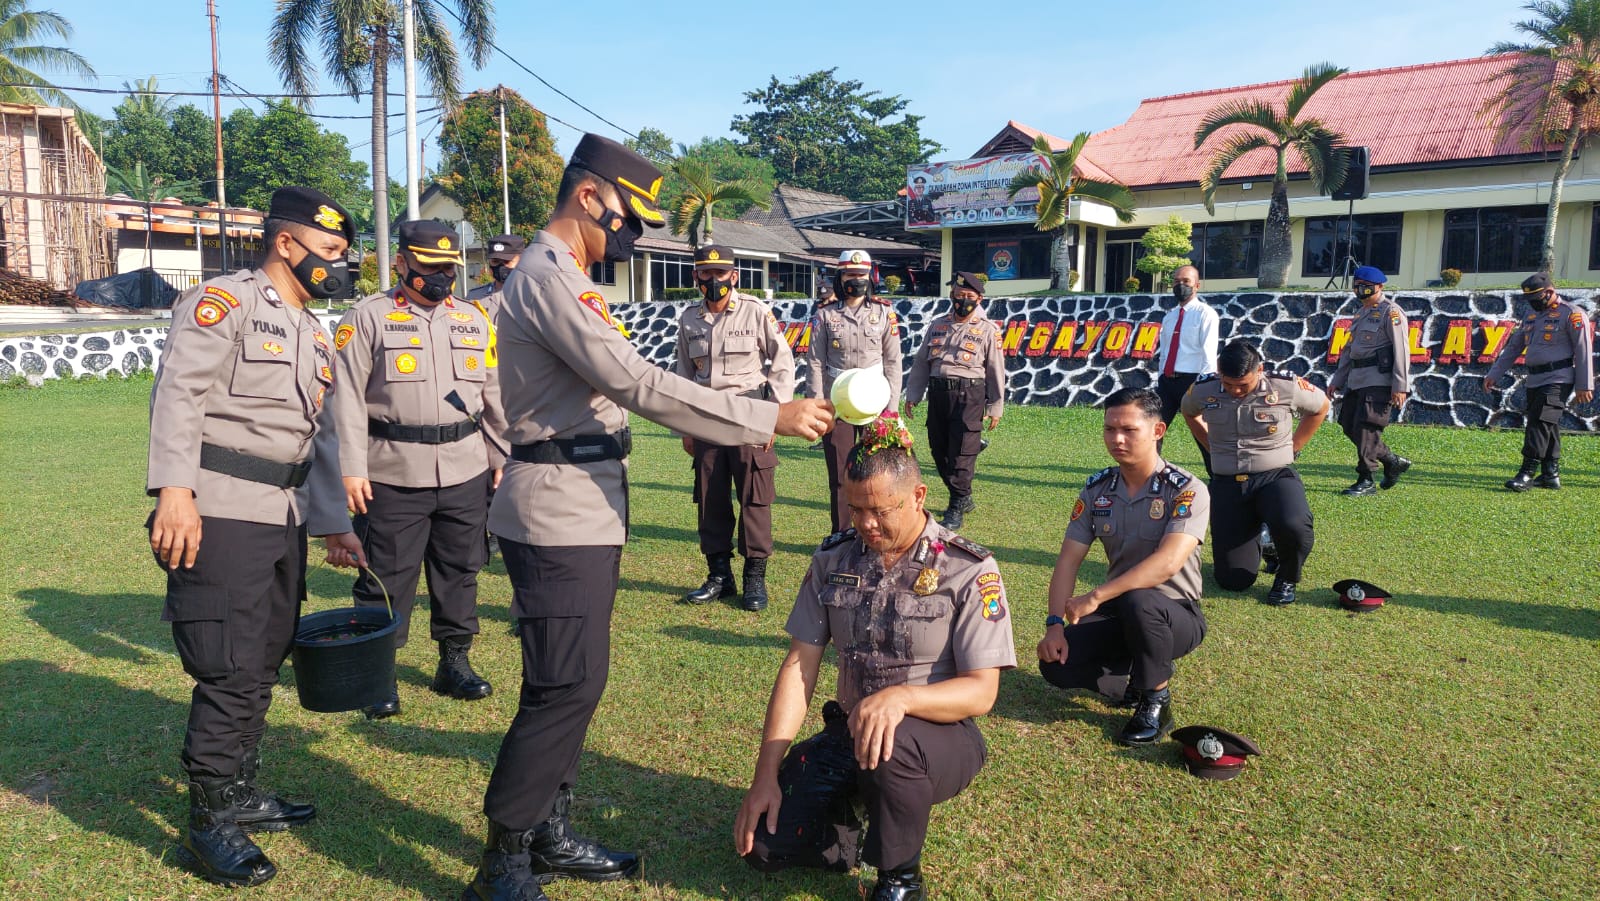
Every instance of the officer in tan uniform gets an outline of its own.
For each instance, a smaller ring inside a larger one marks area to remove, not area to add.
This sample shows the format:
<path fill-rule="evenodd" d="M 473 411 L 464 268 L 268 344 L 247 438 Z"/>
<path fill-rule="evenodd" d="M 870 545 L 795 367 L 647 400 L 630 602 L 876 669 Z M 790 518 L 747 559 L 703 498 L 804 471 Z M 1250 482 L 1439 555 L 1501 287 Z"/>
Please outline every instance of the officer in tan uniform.
<path fill-rule="evenodd" d="M 824 706 L 825 731 L 850 744 L 868 827 L 861 857 L 878 871 L 873 901 L 902 901 L 924 897 L 920 861 L 932 807 L 954 797 L 971 783 L 986 759 L 985 742 L 973 719 L 988 712 L 996 699 L 1001 671 L 1016 666 L 1013 636 L 1003 581 L 990 552 L 938 524 L 925 509 L 926 488 L 911 447 L 912 438 L 896 418 L 886 418 L 883 438 L 867 427 L 867 438 L 853 450 L 846 474 L 846 502 L 856 527 L 826 540 L 814 555 L 786 627 L 792 638 L 769 703 L 753 782 L 736 816 L 735 849 L 760 870 L 816 865 L 812 836 L 820 830 L 850 832 L 854 817 L 819 824 L 801 781 L 779 776 L 798 769 L 783 759 L 806 717 L 826 645 L 831 641 L 837 653 L 837 701 Z M 834 866 L 847 870 L 854 862 L 853 835 Z"/>
<path fill-rule="evenodd" d="M 182 757 L 189 780 L 190 820 L 182 848 L 209 882 L 250 886 L 271 879 L 277 870 L 245 832 L 282 830 L 312 820 L 315 808 L 266 794 L 254 785 L 260 762 L 259 747 L 279 667 L 291 648 L 304 587 L 308 533 L 325 537 L 330 564 L 365 563 L 343 504 L 337 438 L 329 406 L 335 383 L 332 342 L 305 304 L 339 295 L 350 285 L 345 253 L 354 234 L 348 214 L 334 200 L 310 188 L 286 187 L 274 192 L 264 228 L 265 257 L 259 268 L 211 279 L 178 300 L 151 396 L 147 491 L 159 501 L 147 524 L 156 558 L 168 571 L 163 620 L 171 622 L 178 657 L 195 682 Z"/>
<path fill-rule="evenodd" d="M 608 671 L 610 619 L 618 583 L 621 549 L 627 538 L 628 409 L 699 440 L 723 446 L 766 445 L 775 433 L 816 439 L 833 423 L 830 405 L 808 399 L 779 404 L 696 385 L 641 358 L 621 331 L 587 272 L 594 261 L 627 261 L 645 227 L 665 224 L 657 199 L 664 177 L 651 163 L 616 142 L 593 134 L 581 139 L 563 175 L 552 221 L 538 233 L 508 281 L 498 322 L 499 372 L 509 425 L 510 461 L 490 512 L 490 529 L 497 535 L 513 589 L 512 614 L 519 619 L 524 669 L 518 711 L 505 737 L 485 795 L 488 843 L 466 897 L 524 901 L 544 899 L 539 882 L 561 877 L 608 881 L 637 874 L 638 856 L 609 849 L 574 832 L 568 813 L 585 734 L 605 686 Z"/>
<path fill-rule="evenodd" d="M 930 450 L 950 500 L 940 523 L 948 529 L 959 530 L 965 513 L 973 511 L 972 484 L 983 428 L 994 429 L 1002 417 L 1007 375 L 999 326 L 978 311 L 983 300 L 984 282 L 971 272 L 957 272 L 952 280 L 952 311 L 934 320 L 912 363 L 906 386 L 906 415 L 911 418 L 926 392 L 929 404 L 927 423 Z"/>
<path fill-rule="evenodd" d="M 1593 399 L 1594 380 L 1591 333 L 1584 313 L 1558 296 L 1548 274 L 1540 272 L 1522 282 L 1522 295 L 1534 310 L 1516 328 L 1497 357 L 1483 383 L 1486 392 L 1495 392 L 1497 382 L 1522 356 L 1528 373 L 1525 379 L 1527 405 L 1522 467 L 1505 485 L 1507 489 L 1521 493 L 1531 486 L 1560 489 L 1559 466 L 1561 451 L 1560 422 L 1570 399 L 1584 405 Z"/>
<path fill-rule="evenodd" d="M 350 509 L 356 512 L 356 529 L 373 563 L 352 588 L 355 605 L 382 608 L 391 603 L 400 624 L 396 646 L 406 645 L 420 571 L 426 569 L 431 611 L 430 635 L 438 643 L 439 659 L 431 690 L 464 701 L 488 697 L 493 688 L 473 670 L 468 655 L 478 629 L 477 574 L 487 560 L 484 540 L 488 494 L 505 462 L 498 448 L 504 428 L 491 323 L 475 304 L 456 301 L 450 294 L 461 255 L 459 237 L 452 228 L 433 220 L 412 220 L 398 225 L 396 266 L 401 278 L 391 293 L 369 296 L 346 314 L 335 332 L 339 377 L 353 389 L 336 396 L 333 407 L 341 436 L 341 463 Z M 397 715 L 400 708 L 397 686 L 387 698 L 364 711 L 371 719 Z"/>
<path fill-rule="evenodd" d="M 704 301 L 686 309 L 680 317 L 675 360 L 676 373 L 712 389 L 780 403 L 793 399 L 795 372 L 794 356 L 777 321 L 767 304 L 736 291 L 737 275 L 733 253 L 722 245 L 705 245 L 694 253 L 695 279 Z M 701 587 L 685 595 L 685 602 L 700 604 L 737 594 L 731 565 L 735 524 L 730 479 L 739 500 L 738 551 L 744 559 L 742 608 L 755 613 L 767 607 L 766 566 L 773 549 L 771 506 L 775 498 L 775 468 L 779 460 L 771 444 L 727 446 L 705 443 L 684 435 L 684 448 L 694 459 L 700 547 L 707 560 L 709 575 Z"/>
<path fill-rule="evenodd" d="M 502 234 L 490 238 L 487 244 L 487 260 L 492 282 L 477 287 L 468 292 L 468 297 L 493 323 L 500 305 L 500 297 L 510 273 L 515 269 L 528 243 L 526 239 L 514 234 Z"/>
<path fill-rule="evenodd" d="M 1045 633 L 1037 648 L 1042 676 L 1059 687 L 1094 689 L 1136 710 L 1116 739 L 1126 745 L 1143 745 L 1159 741 L 1172 727 L 1170 683 L 1175 660 L 1198 648 L 1207 630 L 1199 599 L 1202 593 L 1199 546 L 1204 540 L 1210 509 L 1209 492 L 1197 477 L 1161 458 L 1158 444 L 1166 431 L 1163 397 L 1153 390 L 1123 388 L 1105 400 L 1104 442 L 1117 464 L 1091 476 L 1075 502 L 1050 585 Z M 1091 544 L 1097 539 L 1103 543 L 1109 565 L 1104 583 L 1078 594 L 1077 577 Z"/>
<path fill-rule="evenodd" d="M 902 354 L 897 321 L 891 301 L 872 295 L 872 259 L 865 251 L 843 251 L 834 277 L 835 299 L 819 302 L 810 327 L 808 392 L 812 398 L 826 399 L 836 378 L 846 370 L 878 366 L 882 369 L 892 392 L 887 410 L 898 410 L 901 390 Z M 831 520 L 834 534 L 848 528 L 849 518 L 843 499 L 843 472 L 848 463 L 848 455 L 858 438 L 857 427 L 839 421 L 826 438 L 823 448 L 829 479 Z"/>
<path fill-rule="evenodd" d="M 1411 461 L 1394 453 L 1382 439 L 1393 411 L 1402 408 L 1409 390 L 1409 323 L 1402 309 L 1384 295 L 1385 274 L 1374 266 L 1361 266 L 1353 274 L 1354 291 L 1363 304 L 1350 329 L 1350 335 L 1329 385 L 1329 394 L 1335 397 L 1349 388 L 1340 405 L 1339 425 L 1358 450 L 1357 481 L 1340 493 L 1347 497 L 1371 496 L 1380 488 L 1391 489 L 1411 466 Z M 1380 464 L 1384 472 L 1381 484 L 1375 486 L 1372 476 Z"/>
<path fill-rule="evenodd" d="M 1254 584 L 1261 565 L 1263 525 L 1281 560 L 1265 603 L 1276 606 L 1291 604 L 1314 540 L 1312 516 L 1301 479 L 1291 464 L 1330 412 L 1327 395 L 1302 378 L 1265 370 L 1259 350 L 1251 342 L 1236 338 L 1219 352 L 1217 376 L 1198 379 L 1185 395 L 1181 409 L 1197 439 L 1209 450 L 1212 462 L 1211 493 L 1214 578 L 1225 591 L 1244 591 Z"/>

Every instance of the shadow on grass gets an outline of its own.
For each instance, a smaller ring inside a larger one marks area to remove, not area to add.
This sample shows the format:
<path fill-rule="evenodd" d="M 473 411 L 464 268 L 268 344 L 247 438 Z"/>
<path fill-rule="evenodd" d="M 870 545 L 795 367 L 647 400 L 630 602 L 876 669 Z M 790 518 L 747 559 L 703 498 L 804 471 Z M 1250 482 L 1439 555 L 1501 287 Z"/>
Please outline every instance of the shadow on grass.
<path fill-rule="evenodd" d="M 659 634 L 674 639 L 691 641 L 712 646 L 726 647 L 788 649 L 791 643 L 786 635 L 748 635 L 691 625 L 674 625 L 659 630 Z"/>
<path fill-rule="evenodd" d="M 697 548 L 699 544 L 698 532 L 694 530 L 648 523 L 635 522 L 630 524 L 631 537 L 672 542 L 682 542 L 688 546 Z M 816 544 L 805 544 L 789 541 L 774 541 L 774 552 L 786 552 L 808 557 L 816 550 Z"/>
<path fill-rule="evenodd" d="M 41 660 L 13 660 L 0 665 L 0 693 L 7 698 L 8 715 L 0 719 L 0 783 L 31 797 L 47 795 L 51 807 L 83 829 L 129 843 L 170 866 L 179 866 L 171 848 L 187 826 L 187 799 L 171 785 L 185 781 L 177 763 L 189 706 L 103 677 L 73 673 Z M 434 897 L 453 897 L 462 887 L 457 873 L 440 873 L 417 849 L 418 844 L 444 849 L 466 867 L 476 862 L 480 838 L 466 835 L 456 822 L 420 811 L 390 797 L 342 763 L 305 750 L 324 737 L 304 728 L 272 726 L 263 741 L 263 782 L 269 789 L 319 804 L 319 819 L 293 834 L 309 850 L 349 869 Z M 269 856 L 280 837 L 267 835 L 257 838 Z"/>
<path fill-rule="evenodd" d="M 775 508 L 789 507 L 806 508 L 824 511 L 830 510 L 826 496 L 826 481 L 824 477 L 818 493 L 822 496 L 821 500 L 783 495 L 777 496 L 773 504 Z M 630 489 L 657 490 L 684 494 L 684 503 L 692 508 L 689 493 L 692 487 L 692 480 L 684 484 L 677 484 L 641 481 L 630 481 Z"/>
<path fill-rule="evenodd" d="M 18 590 L 15 596 L 29 604 L 23 612 L 52 635 L 91 656 L 140 664 L 155 663 L 158 658 L 172 658 L 175 654 L 169 624 L 160 620 L 165 597 L 151 594 L 116 594 L 90 595 L 47 587 L 37 587 Z"/>

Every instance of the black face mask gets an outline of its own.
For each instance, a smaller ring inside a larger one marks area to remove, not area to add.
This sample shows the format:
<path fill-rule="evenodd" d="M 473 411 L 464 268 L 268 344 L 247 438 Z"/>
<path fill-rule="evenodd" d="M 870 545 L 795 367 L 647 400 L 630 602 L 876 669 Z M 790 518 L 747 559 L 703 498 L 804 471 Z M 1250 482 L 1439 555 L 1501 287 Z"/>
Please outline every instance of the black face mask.
<path fill-rule="evenodd" d="M 1377 287 L 1373 285 L 1359 285 L 1355 287 L 1355 294 L 1359 299 L 1366 300 L 1375 296 L 1378 291 Z"/>
<path fill-rule="evenodd" d="M 349 286 L 348 261 L 342 256 L 330 259 L 321 257 L 291 234 L 290 238 L 307 251 L 302 260 L 291 267 L 292 274 L 313 299 L 329 299 L 343 294 Z"/>
<path fill-rule="evenodd" d="M 1184 283 L 1176 283 L 1172 289 L 1172 296 L 1176 302 L 1180 304 L 1185 303 L 1194 297 L 1195 293 L 1195 287 Z"/>
<path fill-rule="evenodd" d="M 721 301 L 731 293 L 733 287 L 729 281 L 718 278 L 711 279 L 697 279 L 697 286 L 706 300 L 713 303 Z"/>
<path fill-rule="evenodd" d="M 498 284 L 503 284 L 508 278 L 512 270 L 509 264 L 501 263 L 495 263 L 489 267 L 493 281 Z"/>
<path fill-rule="evenodd" d="M 841 297 L 850 298 L 866 297 L 869 293 L 869 280 L 865 278 L 842 279 L 839 284 L 838 293 Z"/>
<path fill-rule="evenodd" d="M 603 254 L 604 260 L 614 262 L 624 262 L 632 259 L 635 242 L 643 235 L 643 224 L 634 218 L 623 216 L 604 206 L 602 216 L 590 218 L 606 233 L 606 244 Z"/>
<path fill-rule="evenodd" d="M 1541 293 L 1532 295 L 1525 295 L 1525 298 L 1534 312 L 1542 312 L 1550 307 L 1553 299 L 1545 293 Z"/>
<path fill-rule="evenodd" d="M 406 273 L 407 285 L 415 291 L 425 300 L 431 303 L 440 303 L 451 295 L 455 280 L 455 274 L 449 270 L 443 270 L 427 275 L 413 271 Z"/>
<path fill-rule="evenodd" d="M 952 308 L 957 318 L 964 319 L 972 314 L 977 308 L 977 301 L 968 299 L 952 299 Z"/>

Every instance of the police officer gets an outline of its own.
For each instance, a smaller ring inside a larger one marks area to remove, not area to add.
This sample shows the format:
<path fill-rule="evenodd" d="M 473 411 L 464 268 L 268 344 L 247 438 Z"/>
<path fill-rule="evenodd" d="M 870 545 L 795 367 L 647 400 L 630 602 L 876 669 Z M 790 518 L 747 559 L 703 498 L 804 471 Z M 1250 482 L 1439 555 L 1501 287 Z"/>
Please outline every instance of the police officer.
<path fill-rule="evenodd" d="M 1201 283 L 1198 269 L 1190 264 L 1179 268 L 1173 274 L 1172 297 L 1174 304 L 1163 317 L 1157 357 L 1159 368 L 1156 390 L 1162 401 L 1162 422 L 1169 427 L 1179 411 L 1184 394 L 1199 376 L 1216 372 L 1220 319 L 1216 310 L 1200 298 Z M 1200 452 L 1208 473 L 1211 469 L 1208 453 L 1202 445 Z"/>
<path fill-rule="evenodd" d="M 1593 400 L 1594 378 L 1591 347 L 1592 339 L 1584 313 L 1558 295 L 1548 274 L 1540 271 L 1522 282 L 1522 295 L 1533 311 L 1522 320 L 1498 355 L 1483 383 L 1486 391 L 1495 392 L 1497 382 L 1522 355 L 1528 372 L 1525 381 L 1527 404 L 1523 461 L 1518 473 L 1504 484 L 1507 489 L 1520 493 L 1532 486 L 1551 489 L 1560 489 L 1559 464 L 1561 449 L 1560 421 L 1570 398 L 1583 405 Z"/>
<path fill-rule="evenodd" d="M 809 349 L 809 393 L 812 398 L 827 399 L 835 379 L 846 370 L 880 366 L 892 390 L 888 410 L 898 410 L 901 387 L 902 357 L 897 321 L 890 300 L 873 296 L 871 256 L 863 250 L 842 251 L 834 279 L 835 297 L 832 301 L 820 301 L 811 323 Z M 848 528 L 849 517 L 843 499 L 843 472 L 858 435 L 857 427 L 840 421 L 827 436 L 823 448 L 829 478 L 831 525 L 835 534 Z"/>
<path fill-rule="evenodd" d="M 793 399 L 795 371 L 794 357 L 781 328 L 767 304 L 736 291 L 737 275 L 733 253 L 722 245 L 707 245 L 695 250 L 693 273 L 704 302 L 686 308 L 680 318 L 675 359 L 675 372 L 711 389 L 782 403 Z M 698 441 L 686 435 L 682 444 L 694 461 L 699 540 L 710 571 L 703 585 L 685 595 L 685 602 L 701 604 L 738 593 L 731 567 L 735 523 L 730 478 L 739 500 L 738 549 L 744 560 L 741 608 L 757 613 L 769 603 L 764 571 L 773 549 L 771 505 L 775 499 L 776 454 L 771 444 L 726 446 Z"/>
<path fill-rule="evenodd" d="M 179 659 L 195 683 L 181 759 L 189 780 L 190 819 L 182 846 L 206 880 L 225 885 L 255 885 L 273 878 L 277 869 L 245 833 L 281 830 L 310 821 L 316 810 L 258 790 L 259 748 L 279 667 L 291 648 L 304 587 L 308 533 L 325 537 L 330 564 L 366 563 L 343 506 L 336 432 L 328 407 L 335 383 L 332 341 L 305 304 L 340 295 L 350 284 L 345 253 L 354 234 L 349 215 L 337 202 L 310 188 L 284 187 L 273 194 L 264 227 L 265 258 L 258 268 L 210 279 L 177 301 L 151 397 L 147 491 L 159 499 L 147 525 L 155 557 L 168 570 L 163 620 L 170 621 Z"/>
<path fill-rule="evenodd" d="M 1199 647 L 1207 627 L 1200 607 L 1201 585 L 1199 545 L 1203 542 L 1210 513 L 1209 491 L 1192 474 L 1163 460 L 1156 446 L 1166 430 L 1161 396 L 1148 389 L 1123 388 L 1105 400 L 1104 442 L 1116 464 L 1090 477 L 1075 503 L 1050 585 L 1045 633 L 1037 648 L 1042 676 L 1060 688 L 1096 688 L 1136 710 L 1116 739 L 1126 745 L 1142 745 L 1159 741 L 1172 727 L 1170 683 L 1176 660 Z M 1109 564 L 1105 583 L 1078 595 L 1077 576 L 1091 545 L 1097 538 L 1104 544 Z M 1123 692 L 1115 689 L 1124 674 L 1127 678 Z"/>
<path fill-rule="evenodd" d="M 594 261 L 628 261 L 645 226 L 660 227 L 665 221 L 658 204 L 663 175 L 652 164 L 616 142 L 591 134 L 581 139 L 563 175 L 552 220 L 534 239 L 507 284 L 497 325 L 501 379 L 512 455 L 489 515 L 514 590 L 512 613 L 519 619 L 524 668 L 518 711 L 505 737 L 484 798 L 489 840 L 466 897 L 527 901 L 544 899 L 539 882 L 564 877 L 607 881 L 636 874 L 639 860 L 632 853 L 614 852 L 575 833 L 567 816 L 585 734 L 604 689 L 608 670 L 610 617 L 618 584 L 621 549 L 627 537 L 626 459 L 631 442 L 625 407 L 710 444 L 765 445 L 775 433 L 817 439 L 832 423 L 831 406 L 810 399 L 779 404 L 703 387 L 648 362 L 625 339 L 587 272 Z"/>
<path fill-rule="evenodd" d="M 1377 267 L 1361 266 L 1352 273 L 1355 293 L 1363 305 L 1351 326 L 1349 339 L 1329 384 L 1329 395 L 1337 396 L 1348 387 L 1337 416 L 1343 433 L 1358 447 L 1357 481 L 1340 493 L 1347 497 L 1375 495 L 1378 488 L 1391 489 L 1411 466 L 1411 461 L 1394 453 L 1383 440 L 1383 431 L 1388 426 L 1393 411 L 1402 408 L 1409 390 L 1409 323 L 1402 309 L 1384 295 L 1385 274 Z M 1372 476 L 1380 464 L 1384 472 L 1381 484 L 1375 485 Z"/>
<path fill-rule="evenodd" d="M 1013 637 L 1003 582 L 990 552 L 938 524 L 925 509 L 926 488 L 911 447 L 911 435 L 895 420 L 879 420 L 890 425 L 883 438 L 868 437 L 853 450 L 846 474 L 846 502 L 856 528 L 826 540 L 814 555 L 786 627 L 792 639 L 769 702 L 754 778 L 734 825 L 736 850 L 764 870 L 794 857 L 795 831 L 783 817 L 784 807 L 804 805 L 779 779 L 783 756 L 804 722 L 826 645 L 832 641 L 838 654 L 837 703 L 848 717 L 832 717 L 828 728 L 849 735 L 868 824 L 863 858 L 879 872 L 873 901 L 898 901 L 923 897 L 920 857 L 933 805 L 952 799 L 970 783 L 986 760 L 985 744 L 973 719 L 988 712 L 996 699 L 1000 671 L 1016 666 Z"/>
<path fill-rule="evenodd" d="M 486 698 L 493 688 L 472 669 L 468 656 L 478 626 L 477 573 L 487 561 L 484 540 L 488 493 L 505 462 L 497 447 L 504 428 L 491 323 L 475 305 L 454 300 L 451 293 L 461 256 L 459 235 L 447 225 L 433 220 L 412 220 L 398 225 L 395 264 L 400 280 L 391 293 L 369 296 L 347 313 L 334 334 L 340 379 L 353 388 L 336 396 L 333 407 L 341 435 L 341 462 L 349 507 L 357 514 L 356 527 L 373 563 L 352 587 L 355 605 L 382 608 L 390 604 L 400 623 L 396 646 L 406 645 L 420 570 L 427 570 L 432 634 L 440 657 L 431 690 L 462 701 Z M 400 712 L 397 686 L 388 697 L 365 711 L 369 718 L 386 718 Z"/>
<path fill-rule="evenodd" d="M 487 317 L 492 325 L 500 305 L 500 297 L 510 273 L 515 269 L 528 243 L 524 238 L 512 233 L 493 236 L 488 243 L 487 263 L 493 281 L 470 290 L 468 297 Z"/>
<path fill-rule="evenodd" d="M 947 529 L 960 530 L 964 515 L 975 508 L 971 495 L 974 470 L 984 426 L 993 431 L 1003 414 L 1006 374 L 999 326 L 978 311 L 984 295 L 984 281 L 971 272 L 957 272 L 951 282 L 951 311 L 932 322 L 924 342 L 913 359 L 906 390 L 906 415 L 911 418 L 926 392 L 929 405 L 927 423 L 930 450 L 950 500 L 940 522 Z"/>
<path fill-rule="evenodd" d="M 1186 394 L 1181 409 L 1195 435 L 1210 452 L 1212 463 L 1211 492 L 1214 577 L 1224 590 L 1244 591 L 1254 584 L 1261 564 L 1263 530 L 1271 537 L 1281 561 L 1265 603 L 1276 606 L 1291 604 L 1314 541 L 1312 516 L 1301 479 L 1291 464 L 1329 413 L 1327 395 L 1302 378 L 1265 370 L 1259 350 L 1247 340 L 1237 339 L 1221 348 L 1217 376 L 1199 378 Z"/>

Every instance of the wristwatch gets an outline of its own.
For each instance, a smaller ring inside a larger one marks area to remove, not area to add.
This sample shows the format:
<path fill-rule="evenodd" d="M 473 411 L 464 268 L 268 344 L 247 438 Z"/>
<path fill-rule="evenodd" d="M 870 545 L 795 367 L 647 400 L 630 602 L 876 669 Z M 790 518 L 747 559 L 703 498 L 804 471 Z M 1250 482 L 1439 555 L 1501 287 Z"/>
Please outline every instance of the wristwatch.
<path fill-rule="evenodd" d="M 1057 625 L 1061 625 L 1064 629 L 1067 624 L 1066 620 L 1063 617 L 1055 615 L 1048 615 L 1045 620 L 1045 626 L 1048 630 L 1048 626 Z"/>

